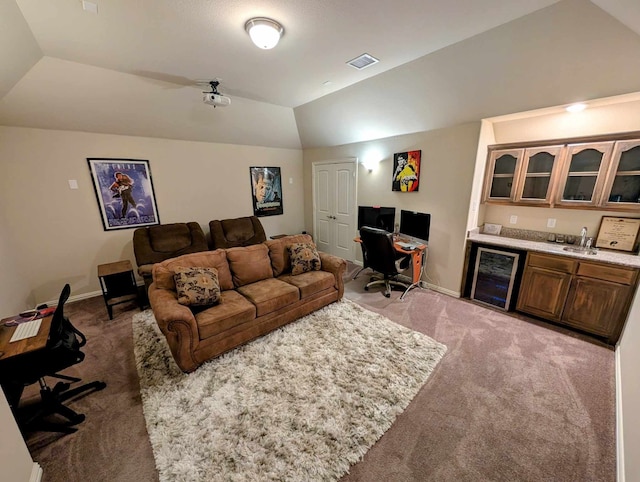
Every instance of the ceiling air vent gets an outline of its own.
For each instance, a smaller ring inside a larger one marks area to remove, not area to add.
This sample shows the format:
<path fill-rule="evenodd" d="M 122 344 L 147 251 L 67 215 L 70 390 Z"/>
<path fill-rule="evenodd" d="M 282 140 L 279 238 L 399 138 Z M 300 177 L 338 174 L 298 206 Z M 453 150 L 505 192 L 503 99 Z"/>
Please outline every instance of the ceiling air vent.
<path fill-rule="evenodd" d="M 379 62 L 379 60 L 374 57 L 370 55 L 365 53 L 347 62 L 347 64 L 359 70 L 361 70 L 369 66 Z"/>

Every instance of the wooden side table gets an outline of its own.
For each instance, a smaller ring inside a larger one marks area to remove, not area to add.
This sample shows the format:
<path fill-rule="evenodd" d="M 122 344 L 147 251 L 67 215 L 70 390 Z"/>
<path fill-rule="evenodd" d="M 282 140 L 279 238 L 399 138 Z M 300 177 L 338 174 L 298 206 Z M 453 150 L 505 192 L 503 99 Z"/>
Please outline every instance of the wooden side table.
<path fill-rule="evenodd" d="M 98 274 L 103 294 L 104 299 L 110 319 L 113 319 L 113 313 L 112 309 L 114 305 L 132 301 L 136 301 L 141 310 L 142 310 L 132 264 L 129 260 L 125 260 L 116 262 L 98 265 Z"/>

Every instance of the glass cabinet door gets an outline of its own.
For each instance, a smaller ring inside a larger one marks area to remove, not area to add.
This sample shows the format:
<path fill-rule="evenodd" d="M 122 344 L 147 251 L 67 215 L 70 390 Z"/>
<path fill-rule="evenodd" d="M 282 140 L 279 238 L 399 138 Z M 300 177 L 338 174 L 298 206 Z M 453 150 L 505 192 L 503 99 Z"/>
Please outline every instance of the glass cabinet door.
<path fill-rule="evenodd" d="M 611 161 L 610 174 L 607 180 L 602 205 L 609 207 L 638 207 L 640 204 L 640 140 L 632 140 L 630 141 L 618 141 L 615 145 Z"/>
<path fill-rule="evenodd" d="M 602 143 L 576 144 L 567 146 L 567 152 L 559 194 L 558 205 L 593 206 L 598 205 L 608 167 L 613 146 L 613 142 L 604 142 Z"/>
<path fill-rule="evenodd" d="M 518 185 L 518 193 L 516 197 L 516 201 L 529 204 L 550 205 L 553 187 L 555 178 L 559 172 L 558 167 L 563 146 L 548 146 L 550 147 L 532 148 L 525 149 L 522 165 L 522 180 Z"/>
<path fill-rule="evenodd" d="M 514 149 L 510 150 L 498 150 L 490 152 L 489 162 L 487 168 L 487 179 L 485 186 L 484 200 L 496 200 L 511 201 L 514 199 L 516 183 L 524 150 L 522 149 Z"/>

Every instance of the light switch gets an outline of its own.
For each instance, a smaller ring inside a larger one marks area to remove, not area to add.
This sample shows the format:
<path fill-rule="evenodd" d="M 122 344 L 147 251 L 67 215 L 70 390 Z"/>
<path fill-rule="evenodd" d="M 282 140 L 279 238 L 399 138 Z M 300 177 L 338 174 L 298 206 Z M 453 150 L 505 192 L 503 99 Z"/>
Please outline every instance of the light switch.
<path fill-rule="evenodd" d="M 556 225 L 556 219 L 554 218 L 548 218 L 547 225 L 548 228 L 554 228 Z"/>
<path fill-rule="evenodd" d="M 293 184 L 293 179 L 291 176 L 289 179 L 289 184 Z"/>
<path fill-rule="evenodd" d="M 72 189 L 78 189 L 78 185 L 77 180 L 68 180 L 69 188 Z"/>
<path fill-rule="evenodd" d="M 510 224 L 515 224 L 517 223 L 517 219 L 518 219 L 517 215 L 511 215 L 510 218 Z"/>

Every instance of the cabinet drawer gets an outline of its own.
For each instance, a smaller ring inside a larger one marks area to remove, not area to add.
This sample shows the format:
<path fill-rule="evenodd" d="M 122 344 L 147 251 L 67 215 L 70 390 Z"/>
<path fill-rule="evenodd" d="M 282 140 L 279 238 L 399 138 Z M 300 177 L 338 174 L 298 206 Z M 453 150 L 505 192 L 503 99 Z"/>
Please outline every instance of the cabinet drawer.
<path fill-rule="evenodd" d="M 616 266 L 597 264 L 585 262 L 580 262 L 578 267 L 577 274 L 581 276 L 608 281 L 629 285 L 634 284 L 637 277 L 637 270 L 635 269 Z"/>
<path fill-rule="evenodd" d="M 574 273 L 577 268 L 578 262 L 574 260 L 567 258 L 539 254 L 530 252 L 527 261 L 527 266 L 534 266 L 569 273 Z"/>

